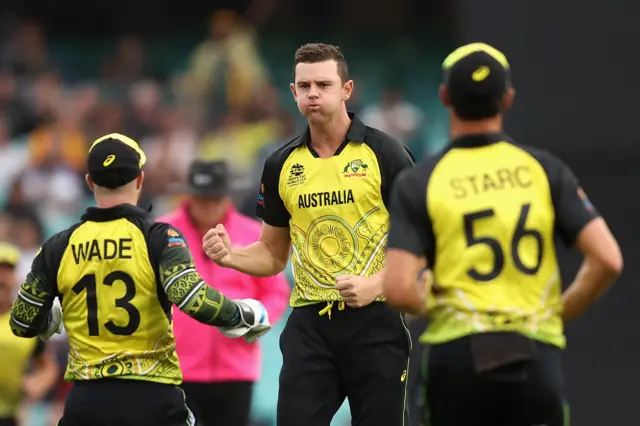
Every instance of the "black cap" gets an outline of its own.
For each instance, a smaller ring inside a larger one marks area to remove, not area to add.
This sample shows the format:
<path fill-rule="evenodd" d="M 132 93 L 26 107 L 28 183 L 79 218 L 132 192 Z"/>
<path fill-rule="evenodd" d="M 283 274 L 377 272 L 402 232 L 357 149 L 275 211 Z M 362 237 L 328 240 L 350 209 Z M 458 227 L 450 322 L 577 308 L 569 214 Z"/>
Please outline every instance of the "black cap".
<path fill-rule="evenodd" d="M 193 195 L 204 197 L 216 198 L 228 195 L 230 188 L 230 173 L 228 165 L 225 161 L 210 161 L 196 160 L 190 166 L 188 180 L 188 192 Z"/>
<path fill-rule="evenodd" d="M 444 82 L 447 87 L 450 103 L 462 119 L 480 119 L 492 117 L 500 112 L 500 103 L 507 89 L 511 85 L 510 66 L 504 54 L 491 46 L 483 43 L 473 43 L 458 48 L 447 57 L 443 63 Z"/>
<path fill-rule="evenodd" d="M 121 134 L 113 133 L 102 137 L 96 140 L 92 145 L 89 151 L 88 158 L 88 172 L 91 178 L 96 185 L 112 189 L 122 186 L 132 181 L 140 175 L 143 166 L 146 162 L 146 157 L 144 153 L 140 148 L 137 142 L 130 138 Z"/>

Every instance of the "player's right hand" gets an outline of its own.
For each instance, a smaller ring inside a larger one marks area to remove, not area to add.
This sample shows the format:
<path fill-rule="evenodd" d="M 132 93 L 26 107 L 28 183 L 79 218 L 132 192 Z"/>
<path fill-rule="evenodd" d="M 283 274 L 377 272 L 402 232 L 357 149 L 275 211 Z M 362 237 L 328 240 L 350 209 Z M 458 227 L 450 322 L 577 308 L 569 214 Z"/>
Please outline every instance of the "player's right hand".
<path fill-rule="evenodd" d="M 218 224 L 215 228 L 210 229 L 203 238 L 203 249 L 207 256 L 216 263 L 221 266 L 225 266 L 229 264 L 231 252 L 231 242 L 226 230 L 222 224 Z"/>
<path fill-rule="evenodd" d="M 226 337 L 234 338 L 243 337 L 249 343 L 254 343 L 271 329 L 267 312 L 262 303 L 254 299 L 242 299 L 240 300 L 234 300 L 238 307 L 240 315 L 240 324 L 234 327 L 217 327 Z"/>
<path fill-rule="evenodd" d="M 44 341 L 49 340 L 53 334 L 59 334 L 62 332 L 63 322 L 63 315 L 62 308 L 58 299 L 57 298 L 53 301 L 49 315 L 49 322 L 47 327 L 45 331 L 38 336 Z"/>

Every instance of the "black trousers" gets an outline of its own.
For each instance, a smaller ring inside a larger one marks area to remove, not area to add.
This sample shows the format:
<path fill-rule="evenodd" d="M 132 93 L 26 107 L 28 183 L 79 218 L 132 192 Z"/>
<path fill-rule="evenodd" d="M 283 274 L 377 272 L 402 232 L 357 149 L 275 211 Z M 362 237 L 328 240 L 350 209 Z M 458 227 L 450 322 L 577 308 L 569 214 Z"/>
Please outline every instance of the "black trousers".
<path fill-rule="evenodd" d="M 193 382 L 185 382 L 182 386 L 185 392 L 188 406 L 195 414 L 197 426 L 248 426 L 249 422 L 253 387 L 253 382 L 243 381 L 236 382 L 201 383 Z"/>
<path fill-rule="evenodd" d="M 478 361 L 473 348 L 472 335 L 443 344 L 431 346 L 425 359 L 426 412 L 428 419 L 423 423 L 435 426 L 563 426 L 564 420 L 563 374 L 560 349 L 540 343 L 533 343 L 532 359 L 506 363 L 488 371 L 478 372 Z"/>
<path fill-rule="evenodd" d="M 424 405 L 423 396 L 423 383 L 422 362 L 425 346 L 419 343 L 419 338 L 425 330 L 427 326 L 427 320 L 423 318 L 414 318 L 408 322 L 408 326 L 413 343 L 408 376 L 407 381 L 407 406 L 410 414 L 410 420 L 405 426 L 422 426 L 422 420 L 424 416 L 422 414 Z"/>
<path fill-rule="evenodd" d="M 328 426 L 346 397 L 349 401 L 353 426 L 403 426 L 406 418 L 406 379 L 411 341 L 401 315 L 382 303 L 375 303 L 358 309 L 345 308 L 342 312 L 334 304 L 331 317 L 319 315 L 325 304 L 293 309 L 280 339 L 283 363 L 280 375 L 277 414 L 277 426 Z"/>
<path fill-rule="evenodd" d="M 59 426 L 194 426 L 195 420 L 193 415 L 186 405 L 184 393 L 179 387 L 175 386 L 143 381 L 116 379 L 102 379 L 98 380 L 76 382 L 67 399 L 62 419 L 58 422 Z"/>
<path fill-rule="evenodd" d="M 17 426 L 17 423 L 15 419 L 13 418 L 4 418 L 0 417 L 0 426 Z"/>

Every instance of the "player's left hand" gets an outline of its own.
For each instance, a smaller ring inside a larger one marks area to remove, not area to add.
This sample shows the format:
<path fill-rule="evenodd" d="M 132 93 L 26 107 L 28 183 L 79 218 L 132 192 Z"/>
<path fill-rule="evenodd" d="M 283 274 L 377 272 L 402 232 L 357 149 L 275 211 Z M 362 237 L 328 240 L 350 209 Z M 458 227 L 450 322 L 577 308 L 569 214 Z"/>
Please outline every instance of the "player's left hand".
<path fill-rule="evenodd" d="M 254 299 L 243 299 L 239 300 L 234 300 L 239 309 L 241 323 L 234 327 L 217 327 L 226 337 L 234 338 L 243 337 L 248 343 L 253 344 L 261 337 L 267 333 L 271 328 L 267 312 L 262 303 Z"/>
<path fill-rule="evenodd" d="M 57 298 L 53 301 L 49 315 L 49 322 L 46 329 L 38 336 L 44 341 L 49 340 L 53 334 L 61 334 L 63 325 L 63 313 L 61 305 Z"/>
<path fill-rule="evenodd" d="M 343 275 L 336 278 L 336 288 L 348 306 L 352 308 L 358 308 L 366 306 L 372 303 L 382 292 L 381 285 L 381 281 L 375 277 L 364 277 L 357 275 Z"/>

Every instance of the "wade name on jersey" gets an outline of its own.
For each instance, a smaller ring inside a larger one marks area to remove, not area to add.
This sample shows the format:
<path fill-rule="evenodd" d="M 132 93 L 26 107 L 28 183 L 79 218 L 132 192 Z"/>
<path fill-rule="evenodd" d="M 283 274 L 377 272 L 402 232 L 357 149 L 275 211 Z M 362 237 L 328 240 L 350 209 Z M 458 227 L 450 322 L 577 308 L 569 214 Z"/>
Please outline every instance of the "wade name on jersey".
<path fill-rule="evenodd" d="M 72 253 L 76 265 L 80 265 L 80 262 L 119 259 L 132 259 L 132 244 L 133 240 L 130 238 L 121 238 L 117 240 L 109 239 L 100 240 L 95 239 L 76 244 L 71 244 Z"/>

